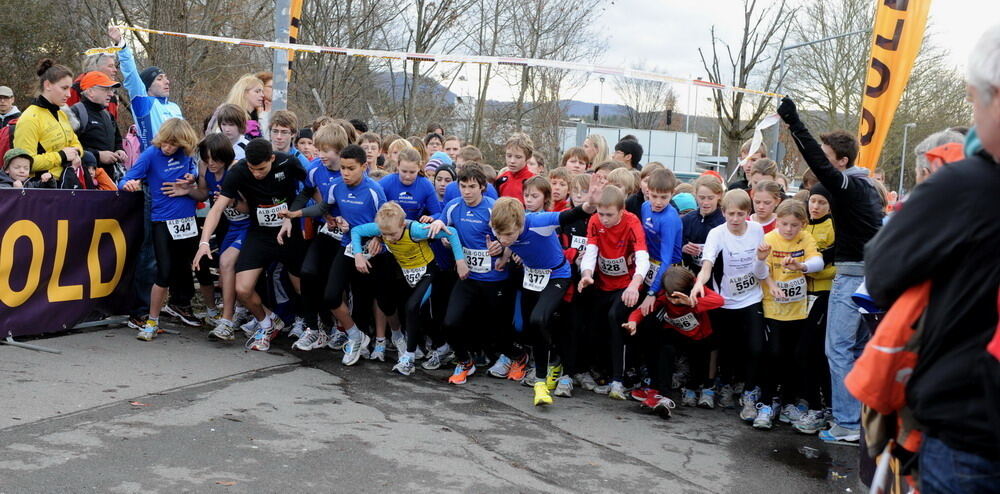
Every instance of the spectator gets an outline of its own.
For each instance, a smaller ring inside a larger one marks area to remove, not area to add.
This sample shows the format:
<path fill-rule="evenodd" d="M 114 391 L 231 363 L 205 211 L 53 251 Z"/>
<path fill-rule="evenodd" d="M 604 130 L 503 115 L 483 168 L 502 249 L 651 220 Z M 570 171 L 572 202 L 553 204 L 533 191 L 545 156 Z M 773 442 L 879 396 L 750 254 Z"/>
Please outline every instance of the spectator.
<path fill-rule="evenodd" d="M 274 151 L 285 153 L 299 160 L 303 167 L 308 169 L 310 160 L 292 144 L 297 140 L 296 135 L 298 124 L 298 120 L 296 114 L 288 110 L 280 110 L 273 113 L 269 122 L 268 135 Z"/>
<path fill-rule="evenodd" d="M 206 128 L 206 133 L 222 132 L 219 119 L 219 111 L 225 105 L 234 105 L 243 109 L 246 114 L 246 128 L 245 133 L 248 140 L 262 135 L 262 131 L 267 129 L 260 126 L 258 108 L 262 106 L 264 101 L 264 84 L 255 74 L 245 74 L 239 78 L 230 90 L 224 103 L 215 110 Z"/>
<path fill-rule="evenodd" d="M 31 169 L 33 161 L 32 155 L 23 149 L 14 148 L 5 152 L 3 163 L 3 169 L 0 173 L 0 188 L 54 188 L 56 183 L 51 174 L 46 172 L 37 178 L 31 178 Z"/>
<path fill-rule="evenodd" d="M 444 137 L 440 134 L 433 133 L 427 135 L 424 139 L 424 143 L 428 154 L 432 155 L 443 150 Z"/>
<path fill-rule="evenodd" d="M 588 168 L 599 165 L 611 159 L 607 142 L 603 136 L 598 134 L 591 134 L 586 137 L 583 144 L 583 148 L 588 158 L 589 167 Z"/>
<path fill-rule="evenodd" d="M 81 92 L 81 100 L 71 107 L 72 111 L 79 123 L 76 133 L 84 150 L 93 154 L 98 164 L 111 179 L 115 183 L 125 171 L 120 164 L 126 161 L 128 157 L 123 149 L 121 135 L 114 118 L 106 108 L 114 94 L 114 89 L 122 86 L 102 72 L 93 71 L 85 74 L 76 80 Z"/>
<path fill-rule="evenodd" d="M 444 135 L 445 133 L 442 126 L 437 123 L 432 123 L 427 126 L 425 131 L 425 135 L 429 134 L 433 134 Z"/>
<path fill-rule="evenodd" d="M 32 173 L 39 176 L 47 172 L 57 179 L 62 175 L 64 168 L 68 166 L 80 168 L 82 148 L 70 125 L 69 118 L 60 109 L 66 102 L 72 82 L 72 73 L 64 66 L 55 64 L 51 59 L 45 59 L 40 62 L 37 72 L 40 79 L 39 88 L 40 94 L 23 113 L 19 119 L 14 137 L 13 147 L 24 149 L 33 155 Z"/>
<path fill-rule="evenodd" d="M 117 64 L 117 55 L 106 53 L 97 53 L 97 54 L 86 56 L 82 65 L 82 74 L 74 81 L 71 91 L 70 97 L 67 103 L 70 107 L 81 101 L 81 91 L 80 82 L 83 76 L 89 72 L 98 71 L 103 73 L 112 80 L 115 80 L 118 73 Z M 107 110 L 116 122 L 118 117 L 118 98 L 117 94 L 112 93 L 112 97 L 107 106 Z"/>
<path fill-rule="evenodd" d="M 111 26 L 108 30 L 108 35 L 119 49 L 120 66 L 124 77 L 124 87 L 129 93 L 132 111 L 143 150 L 149 146 L 163 122 L 171 118 L 183 118 L 182 111 L 177 104 L 169 101 L 170 89 L 170 82 L 167 76 L 159 67 L 149 66 L 140 73 L 137 68 L 131 50 L 126 44 L 118 28 Z"/>
<path fill-rule="evenodd" d="M 269 129 L 272 110 L 273 90 L 273 73 L 265 71 L 254 74 L 263 83 L 263 97 L 262 104 L 256 110 L 259 124 L 261 129 Z"/>
<path fill-rule="evenodd" d="M 445 138 L 443 149 L 445 153 L 449 155 L 453 162 L 458 160 L 458 156 L 462 146 L 461 139 L 456 136 L 449 136 Z"/>
<path fill-rule="evenodd" d="M 622 163 L 629 168 L 641 171 L 642 167 L 640 163 L 643 153 L 643 148 L 635 139 L 625 139 L 620 141 L 616 144 L 614 154 L 612 157 L 613 160 Z"/>
<path fill-rule="evenodd" d="M 942 131 L 932 134 L 918 144 L 914 149 L 915 155 L 915 180 L 916 184 L 920 184 L 938 169 L 942 163 L 939 162 L 931 163 L 927 156 L 928 151 L 952 143 L 962 145 L 966 138 L 961 134 L 950 129 L 947 129 Z"/>
<path fill-rule="evenodd" d="M 64 189 L 107 190 L 118 190 L 117 186 L 110 178 L 103 168 L 99 166 L 95 155 L 88 151 L 84 151 L 81 156 L 82 166 L 78 168 L 72 168 L 63 173 L 59 188 Z"/>
<path fill-rule="evenodd" d="M 0 128 L 4 127 L 12 120 L 18 118 L 21 114 L 20 110 L 13 104 L 15 100 L 13 91 L 8 86 L 0 86 Z"/>
<path fill-rule="evenodd" d="M 1000 426 L 990 418 L 1000 407 L 1000 390 L 997 385 L 998 361 L 985 350 L 997 327 L 998 282 L 1000 267 L 995 251 L 996 238 L 1000 238 L 1000 209 L 985 206 L 995 200 L 1000 169 L 1000 25 L 989 30 L 973 48 L 968 65 L 968 81 L 975 126 L 966 140 L 966 159 L 943 168 L 914 189 L 905 206 L 866 247 L 866 286 L 875 303 L 888 308 L 905 290 L 929 280 L 932 286 L 922 320 L 918 359 L 906 387 L 907 402 L 924 435 L 919 456 L 920 491 L 927 493 L 954 492 L 998 492 L 1000 485 Z"/>
<path fill-rule="evenodd" d="M 815 140 L 799 117 L 793 101 L 786 97 L 781 103 L 777 112 L 787 124 L 801 155 L 809 167 L 832 196 L 831 206 L 837 247 L 834 260 L 837 270 L 830 296 L 827 323 L 826 354 L 830 365 L 832 390 L 831 397 L 834 423 L 831 429 L 820 433 L 821 440 L 834 442 L 841 441 L 855 442 L 860 440 L 860 403 L 847 391 L 843 379 L 851 369 L 857 356 L 857 350 L 868 339 L 868 331 L 863 323 L 859 309 L 851 297 L 862 283 L 864 272 L 863 246 L 875 235 L 883 221 L 883 201 L 874 181 L 868 175 L 868 169 L 855 166 L 859 145 L 854 135 L 845 131 L 836 131 L 821 135 L 822 146 Z"/>

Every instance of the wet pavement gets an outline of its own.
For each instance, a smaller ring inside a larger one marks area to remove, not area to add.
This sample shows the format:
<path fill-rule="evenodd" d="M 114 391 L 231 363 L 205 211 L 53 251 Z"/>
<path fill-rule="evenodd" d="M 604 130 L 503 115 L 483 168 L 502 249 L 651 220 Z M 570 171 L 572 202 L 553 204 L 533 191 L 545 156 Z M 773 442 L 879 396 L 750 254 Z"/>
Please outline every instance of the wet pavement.
<path fill-rule="evenodd" d="M 165 335 L 150 343 L 137 342 L 128 329 L 105 329 L 32 341 L 65 352 L 54 356 L 0 345 L 0 456 L 0 494 L 39 492 L 288 492 L 312 489 L 327 492 L 451 491 L 456 492 L 859 492 L 856 448 L 824 444 L 814 437 L 798 435 L 785 425 L 763 433 L 741 423 L 733 411 L 678 408 L 670 421 L 641 411 L 636 402 L 621 402 L 578 389 L 573 398 L 557 398 L 552 408 L 533 408 L 531 388 L 478 375 L 459 388 L 445 383 L 449 370 L 419 371 L 408 377 L 390 374 L 391 363 L 363 362 L 351 368 L 340 365 L 340 353 L 324 350 L 305 353 L 288 351 L 288 341 L 278 340 L 270 353 L 245 352 L 240 344 L 208 342 L 203 331 L 183 329 L 180 336 Z"/>

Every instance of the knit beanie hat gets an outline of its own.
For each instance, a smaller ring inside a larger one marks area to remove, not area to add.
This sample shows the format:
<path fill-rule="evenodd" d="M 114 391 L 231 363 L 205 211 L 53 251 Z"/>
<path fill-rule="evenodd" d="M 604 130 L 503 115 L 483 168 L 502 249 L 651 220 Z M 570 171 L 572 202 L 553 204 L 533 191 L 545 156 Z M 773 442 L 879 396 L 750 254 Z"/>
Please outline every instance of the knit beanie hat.
<path fill-rule="evenodd" d="M 158 76 L 164 72 L 157 66 L 150 66 L 143 70 L 140 74 L 140 78 L 144 84 L 147 91 Z"/>

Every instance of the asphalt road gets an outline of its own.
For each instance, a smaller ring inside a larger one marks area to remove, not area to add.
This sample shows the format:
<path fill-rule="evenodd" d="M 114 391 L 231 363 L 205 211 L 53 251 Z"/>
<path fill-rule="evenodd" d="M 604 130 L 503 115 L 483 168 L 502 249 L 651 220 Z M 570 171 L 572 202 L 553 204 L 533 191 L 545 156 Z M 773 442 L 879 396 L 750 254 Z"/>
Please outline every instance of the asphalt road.
<path fill-rule="evenodd" d="M 181 335 L 163 335 L 148 344 L 134 339 L 132 330 L 121 328 L 69 334 L 31 341 L 64 351 L 58 356 L 0 345 L 0 481 L 0 494 L 47 492 L 367 492 L 436 491 L 461 492 L 735 492 L 748 493 L 859 492 L 856 448 L 822 444 L 817 438 L 796 434 L 786 425 L 764 433 L 743 425 L 732 411 L 678 408 L 670 421 L 642 412 L 635 402 L 619 402 L 581 390 L 545 409 L 531 406 L 531 388 L 478 375 L 459 388 L 445 383 L 449 370 L 423 371 L 407 377 L 390 374 L 391 363 L 364 362 L 345 368 L 334 351 L 291 352 L 287 341 L 278 340 L 270 353 L 245 352 L 239 343 L 230 345 L 208 341 L 204 331 L 184 329 Z"/>

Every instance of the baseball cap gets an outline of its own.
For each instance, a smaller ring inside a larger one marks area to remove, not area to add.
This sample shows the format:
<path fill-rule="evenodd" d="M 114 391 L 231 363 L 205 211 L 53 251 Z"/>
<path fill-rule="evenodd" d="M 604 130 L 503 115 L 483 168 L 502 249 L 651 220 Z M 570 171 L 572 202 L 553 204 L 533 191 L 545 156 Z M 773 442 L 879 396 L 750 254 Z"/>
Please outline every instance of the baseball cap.
<path fill-rule="evenodd" d="M 102 72 L 98 71 L 91 71 L 83 75 L 79 83 L 81 90 L 86 90 L 96 86 L 107 88 L 116 88 L 122 86 L 119 82 L 112 80 L 109 76 Z"/>
<path fill-rule="evenodd" d="M 0 97 L 13 97 L 14 95 L 12 89 L 6 86 L 0 86 Z"/>
<path fill-rule="evenodd" d="M 3 166 L 5 170 L 13 158 L 22 157 L 28 158 L 29 162 L 33 163 L 33 156 L 27 151 L 21 148 L 14 148 L 7 151 L 4 155 L 3 162 Z"/>

